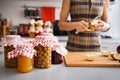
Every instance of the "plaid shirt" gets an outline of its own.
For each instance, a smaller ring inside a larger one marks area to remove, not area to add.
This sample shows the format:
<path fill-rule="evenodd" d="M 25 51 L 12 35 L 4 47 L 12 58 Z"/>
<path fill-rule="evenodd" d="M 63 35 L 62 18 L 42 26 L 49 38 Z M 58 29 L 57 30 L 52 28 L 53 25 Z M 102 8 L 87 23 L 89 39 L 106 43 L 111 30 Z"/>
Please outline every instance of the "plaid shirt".
<path fill-rule="evenodd" d="M 106 0 L 70 0 L 70 12 L 71 20 L 72 22 L 76 21 L 80 21 L 82 20 L 90 22 L 93 19 L 97 16 L 101 16 L 103 12 L 103 8 L 105 1 Z M 96 32 L 80 32 L 77 34 L 75 34 L 75 30 L 71 30 L 73 31 L 70 31 L 68 40 L 67 45 L 66 49 L 67 48 L 70 51 L 100 51 L 100 39 L 99 32 L 95 31 Z"/>

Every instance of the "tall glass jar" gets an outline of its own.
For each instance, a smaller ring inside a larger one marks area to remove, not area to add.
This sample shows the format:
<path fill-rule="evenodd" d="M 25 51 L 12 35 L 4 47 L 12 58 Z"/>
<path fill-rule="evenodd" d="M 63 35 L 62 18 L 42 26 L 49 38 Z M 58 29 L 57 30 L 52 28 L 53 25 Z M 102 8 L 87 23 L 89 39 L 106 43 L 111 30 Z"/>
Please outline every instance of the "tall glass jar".
<path fill-rule="evenodd" d="M 33 57 L 31 58 L 21 55 L 18 55 L 18 68 L 17 69 L 18 71 L 23 73 L 32 71 L 33 70 L 34 62 L 34 58 Z"/>
<path fill-rule="evenodd" d="M 8 57 L 8 53 L 15 49 L 17 44 L 20 42 L 18 41 L 22 41 L 20 39 L 22 38 L 18 35 L 7 35 L 2 41 L 2 43 L 4 47 L 4 63 L 5 67 L 12 68 L 16 68 L 17 66 L 17 57 L 16 57 L 9 59 Z"/>
<path fill-rule="evenodd" d="M 30 38 L 34 38 L 36 33 L 35 32 L 35 26 L 34 25 L 30 25 L 29 28 L 29 36 Z"/>
<path fill-rule="evenodd" d="M 30 19 L 29 24 L 29 30 L 28 34 L 29 32 L 29 37 L 32 38 L 36 37 L 35 36 L 35 20 L 34 19 Z"/>
<path fill-rule="evenodd" d="M 42 33 L 42 34 L 35 37 L 34 48 L 36 50 L 36 54 L 34 58 L 34 66 L 37 68 L 49 68 L 50 67 L 52 63 L 52 59 L 50 58 L 52 58 L 51 49 L 53 43 L 52 36 L 53 38 L 52 34 L 48 33 Z"/>
<path fill-rule="evenodd" d="M 35 46 L 35 50 L 37 51 L 36 56 L 34 58 L 34 66 L 37 68 L 49 68 L 51 65 L 51 56 L 52 58 L 51 53 L 51 48 L 49 47 L 43 47 L 42 45 L 38 44 L 38 46 Z"/>

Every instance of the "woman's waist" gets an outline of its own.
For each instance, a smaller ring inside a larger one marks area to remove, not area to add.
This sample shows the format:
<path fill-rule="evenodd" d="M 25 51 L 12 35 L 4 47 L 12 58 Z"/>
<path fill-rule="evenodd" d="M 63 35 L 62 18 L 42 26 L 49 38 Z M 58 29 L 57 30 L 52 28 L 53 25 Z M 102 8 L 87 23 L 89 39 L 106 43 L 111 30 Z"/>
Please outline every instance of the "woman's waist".
<path fill-rule="evenodd" d="M 92 37 L 99 37 L 99 32 L 98 31 L 90 32 L 78 32 L 76 35 L 76 30 L 73 30 L 68 33 L 71 35 L 79 36 L 83 37 L 87 36 Z"/>

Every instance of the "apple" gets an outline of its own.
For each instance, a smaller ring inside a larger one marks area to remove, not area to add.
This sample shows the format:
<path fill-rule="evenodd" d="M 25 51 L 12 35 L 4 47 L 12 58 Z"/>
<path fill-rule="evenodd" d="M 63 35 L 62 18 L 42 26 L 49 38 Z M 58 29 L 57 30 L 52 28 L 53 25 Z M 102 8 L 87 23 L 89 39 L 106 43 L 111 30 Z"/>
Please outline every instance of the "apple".
<path fill-rule="evenodd" d="M 95 58 L 96 57 L 92 54 L 86 54 L 86 60 L 91 61 L 93 61 Z"/>
<path fill-rule="evenodd" d="M 93 26 L 97 24 L 98 22 L 98 20 L 92 20 L 90 24 Z"/>
<path fill-rule="evenodd" d="M 107 50 L 109 51 L 101 51 L 101 54 L 106 57 L 108 57 L 111 53 L 111 51 Z"/>
<path fill-rule="evenodd" d="M 117 53 L 120 54 L 120 44 L 117 48 Z"/>
<path fill-rule="evenodd" d="M 98 20 L 93 20 L 90 22 L 90 26 L 89 29 L 86 29 L 87 32 L 94 32 L 95 25 L 98 23 Z"/>
<path fill-rule="evenodd" d="M 115 60 L 120 60 L 120 54 L 111 54 L 111 57 Z"/>

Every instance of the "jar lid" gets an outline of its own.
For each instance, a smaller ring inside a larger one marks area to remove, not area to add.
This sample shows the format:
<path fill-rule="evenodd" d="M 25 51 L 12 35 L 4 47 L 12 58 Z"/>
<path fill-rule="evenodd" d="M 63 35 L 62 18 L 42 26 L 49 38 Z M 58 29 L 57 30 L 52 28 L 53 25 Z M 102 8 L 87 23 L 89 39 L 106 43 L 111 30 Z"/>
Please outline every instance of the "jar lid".
<path fill-rule="evenodd" d="M 20 35 L 7 35 L 5 38 L 8 40 L 12 40 L 16 39 L 21 38 Z"/>
<path fill-rule="evenodd" d="M 31 43 L 27 42 L 23 42 L 22 44 L 17 45 L 15 49 L 8 53 L 8 57 L 9 59 L 17 57 L 19 55 L 25 56 L 31 58 L 35 55 L 36 51 L 35 49 L 34 51 L 33 45 Z"/>
<path fill-rule="evenodd" d="M 21 43 L 22 41 L 23 43 L 22 37 L 21 39 L 20 35 L 7 35 L 6 37 L 2 39 L 2 45 L 5 46 L 9 46 L 14 45 L 12 46 L 16 47 L 16 45 Z"/>

